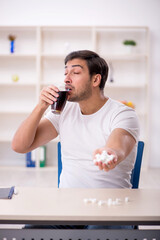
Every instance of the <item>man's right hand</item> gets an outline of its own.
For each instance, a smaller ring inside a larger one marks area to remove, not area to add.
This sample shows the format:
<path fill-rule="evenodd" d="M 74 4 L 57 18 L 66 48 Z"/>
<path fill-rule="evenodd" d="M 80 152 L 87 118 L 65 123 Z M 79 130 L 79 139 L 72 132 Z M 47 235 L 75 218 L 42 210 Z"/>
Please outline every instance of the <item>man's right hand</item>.
<path fill-rule="evenodd" d="M 59 89 L 56 86 L 52 85 L 45 87 L 41 90 L 39 103 L 42 108 L 44 108 L 45 111 L 48 107 L 48 106 L 52 104 L 56 101 L 57 101 L 57 97 L 59 96 L 58 91 L 59 93 Z"/>

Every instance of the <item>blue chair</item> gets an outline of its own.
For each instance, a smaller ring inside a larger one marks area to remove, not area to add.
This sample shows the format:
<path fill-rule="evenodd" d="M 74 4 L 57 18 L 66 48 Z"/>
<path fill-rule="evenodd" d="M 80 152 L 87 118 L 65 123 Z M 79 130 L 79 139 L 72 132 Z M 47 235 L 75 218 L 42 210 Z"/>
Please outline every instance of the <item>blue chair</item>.
<path fill-rule="evenodd" d="M 143 141 L 139 141 L 138 143 L 137 154 L 135 163 L 134 167 L 132 171 L 131 178 L 132 189 L 137 189 L 139 186 L 139 182 L 141 167 L 143 153 L 144 147 L 144 143 Z"/>
<path fill-rule="evenodd" d="M 140 173 L 142 160 L 143 153 L 144 147 L 144 142 L 142 141 L 140 141 L 138 142 L 137 155 L 134 168 L 132 171 L 131 177 L 131 181 L 132 187 L 133 189 L 138 188 L 139 184 Z M 58 142 L 58 188 L 59 186 L 60 180 L 60 176 L 62 169 L 61 152 L 61 144 L 62 143 Z"/>
<path fill-rule="evenodd" d="M 61 156 L 61 144 L 59 141 L 57 146 L 58 148 L 58 189 L 59 187 L 60 181 L 60 177 L 62 169 L 62 165 Z"/>

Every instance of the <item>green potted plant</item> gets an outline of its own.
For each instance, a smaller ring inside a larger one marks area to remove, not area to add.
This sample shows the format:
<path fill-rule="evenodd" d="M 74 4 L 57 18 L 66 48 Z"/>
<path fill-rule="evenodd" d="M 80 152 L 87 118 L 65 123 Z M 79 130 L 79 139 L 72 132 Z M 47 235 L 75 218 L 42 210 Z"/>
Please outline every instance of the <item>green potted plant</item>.
<path fill-rule="evenodd" d="M 125 45 L 125 49 L 126 49 L 128 54 L 132 53 L 133 51 L 133 50 L 137 44 L 136 41 L 132 40 L 124 40 L 123 43 L 124 47 Z"/>
<path fill-rule="evenodd" d="M 123 41 L 123 43 L 124 45 L 135 46 L 137 45 L 135 41 L 133 40 L 127 40 Z"/>

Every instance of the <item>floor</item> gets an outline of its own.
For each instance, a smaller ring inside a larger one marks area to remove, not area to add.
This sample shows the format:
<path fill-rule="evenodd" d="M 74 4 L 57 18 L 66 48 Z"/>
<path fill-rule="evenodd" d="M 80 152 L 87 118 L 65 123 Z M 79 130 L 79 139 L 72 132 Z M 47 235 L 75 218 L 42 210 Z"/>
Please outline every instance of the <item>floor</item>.
<path fill-rule="evenodd" d="M 0 167 L 0 186 L 13 186 L 20 187 L 40 187 L 38 186 L 45 187 L 57 187 L 57 168 L 55 167 L 35 168 L 13 167 Z M 139 188 L 145 188 L 160 189 L 160 168 L 156 169 L 151 168 L 146 171 L 141 171 L 140 181 L 139 184 Z M 21 228 L 24 226 L 22 225 L 5 225 L 1 224 L 0 228 Z M 150 229 L 148 228 L 155 229 L 160 229 L 160 226 L 154 226 L 156 227 L 150 226 L 142 226 L 144 227 L 139 227 L 141 228 Z"/>

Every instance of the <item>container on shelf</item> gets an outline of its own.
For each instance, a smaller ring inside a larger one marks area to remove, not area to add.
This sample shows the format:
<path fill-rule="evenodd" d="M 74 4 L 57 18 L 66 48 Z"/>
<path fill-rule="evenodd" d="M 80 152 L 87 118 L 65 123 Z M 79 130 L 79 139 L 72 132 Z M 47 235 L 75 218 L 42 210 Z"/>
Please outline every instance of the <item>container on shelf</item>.
<path fill-rule="evenodd" d="M 45 167 L 46 163 L 46 146 L 42 146 L 38 149 L 40 150 L 40 155 L 39 160 L 40 158 L 39 166 L 41 167 Z"/>
<path fill-rule="evenodd" d="M 36 150 L 33 150 L 33 151 L 26 153 L 26 167 L 35 167 L 36 165 Z"/>

